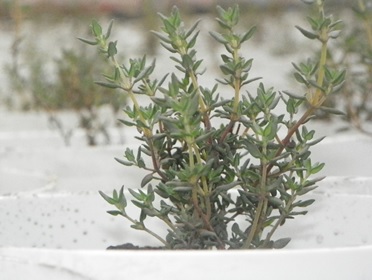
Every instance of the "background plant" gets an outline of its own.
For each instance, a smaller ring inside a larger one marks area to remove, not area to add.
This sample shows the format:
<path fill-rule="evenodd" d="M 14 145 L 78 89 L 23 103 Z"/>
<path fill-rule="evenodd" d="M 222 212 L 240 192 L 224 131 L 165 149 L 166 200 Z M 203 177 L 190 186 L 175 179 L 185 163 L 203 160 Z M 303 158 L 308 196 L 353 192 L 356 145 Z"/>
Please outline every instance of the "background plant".
<path fill-rule="evenodd" d="M 112 74 L 99 84 L 106 87 L 121 89 L 134 104 L 123 109 L 127 118 L 121 121 L 126 125 L 137 127 L 141 144 L 137 151 L 127 148 L 125 152 L 125 160 L 117 159 L 122 165 L 138 167 L 149 172 L 141 181 L 141 189 L 128 189 L 132 197 L 131 202 L 141 210 L 138 220 L 127 214 L 127 200 L 123 187 L 111 196 L 99 192 L 107 202 L 115 206 L 117 210 L 107 211 L 113 215 L 119 215 L 129 220 L 133 228 L 147 232 L 159 240 L 165 248 L 180 249 L 197 249 L 216 248 L 221 249 L 282 248 L 289 242 L 289 237 L 274 241 L 272 237 L 277 228 L 297 215 L 307 214 L 303 208 L 313 203 L 312 199 L 301 199 L 303 195 L 316 188 L 316 184 L 321 178 L 312 177 L 321 170 L 324 164 L 311 162 L 310 148 L 322 139 L 313 139 L 315 131 L 309 131 L 305 125 L 317 109 L 328 110 L 322 106 L 329 95 L 342 84 L 346 72 L 330 68 L 327 64 L 328 42 L 339 35 L 338 22 L 325 15 L 323 1 L 316 1 L 317 15 L 308 19 L 312 30 L 296 27 L 304 36 L 320 43 L 320 53 L 317 61 L 295 65 L 295 79 L 304 85 L 305 94 L 278 93 L 260 83 L 255 94 L 244 92 L 244 86 L 256 80 L 248 76 L 253 61 L 242 56 L 240 52 L 241 45 L 250 39 L 255 31 L 254 27 L 243 33 L 237 33 L 236 28 L 239 22 L 239 6 L 226 9 L 217 6 L 218 16 L 217 21 L 223 32 L 210 32 L 210 36 L 225 47 L 226 52 L 221 55 L 222 63 L 220 67 L 223 77 L 217 82 L 226 86 L 220 94 L 216 83 L 211 89 L 200 85 L 198 79 L 205 71 L 194 47 L 199 33 L 197 29 L 198 21 L 188 29 L 184 28 L 178 9 L 174 8 L 169 16 L 160 15 L 162 23 L 162 32 L 153 32 L 161 40 L 161 45 L 171 53 L 170 57 L 178 71 L 159 80 L 150 78 L 155 68 L 155 61 L 147 65 L 146 58 L 132 59 L 122 65 L 117 60 L 117 41 L 109 41 L 112 21 L 105 35 L 98 22 L 93 21 L 91 27 L 95 41 L 81 40 L 92 45 L 97 45 L 113 67 Z M 148 217 L 154 217 L 165 223 L 168 233 L 164 238 L 145 225 Z M 275 114 L 274 110 L 281 101 L 285 104 L 286 112 Z M 139 95 L 148 97 L 150 105 L 142 106 L 138 100 Z M 308 103 L 308 109 L 300 116 L 299 109 L 302 103 Z"/>
<path fill-rule="evenodd" d="M 110 90 L 101 88 L 94 84 L 95 77 L 100 75 L 104 70 L 101 66 L 102 59 L 93 52 L 88 52 L 86 48 L 74 49 L 62 49 L 60 57 L 49 60 L 37 53 L 35 49 L 29 48 L 26 55 L 28 59 L 22 63 L 22 71 L 19 71 L 18 67 L 8 65 L 7 70 L 10 81 L 15 94 L 10 97 L 7 103 L 10 108 L 19 108 L 23 110 L 33 110 L 46 112 L 48 116 L 48 121 L 53 128 L 58 130 L 66 145 L 70 145 L 72 136 L 77 127 L 85 131 L 87 145 L 96 145 L 100 143 L 110 143 L 110 134 L 107 129 L 110 121 L 117 119 L 116 115 L 120 108 L 116 105 L 125 103 L 124 97 Z M 63 120 L 61 112 L 73 112 L 78 120 L 77 124 L 71 124 L 69 120 Z M 110 108 L 111 114 L 102 115 L 103 106 Z"/>
<path fill-rule="evenodd" d="M 335 60 L 335 63 L 347 68 L 349 73 L 345 85 L 337 96 L 333 97 L 344 101 L 341 105 L 339 101 L 334 100 L 335 106 L 343 106 L 346 113 L 346 119 L 355 127 L 361 131 L 366 133 L 372 136 L 372 131 L 365 128 L 366 122 L 372 121 L 372 101 L 371 97 L 372 89 L 372 1 L 366 0 L 358 0 L 354 6 L 354 19 L 357 23 L 352 25 L 348 34 L 342 42 L 341 47 L 343 54 L 339 60 Z M 341 95 L 343 98 L 339 98 Z"/>
<path fill-rule="evenodd" d="M 100 75 L 106 69 L 101 67 L 103 59 L 90 50 L 80 44 L 76 47 L 67 47 L 64 40 L 59 41 L 57 46 L 50 47 L 45 51 L 40 51 L 38 42 L 40 30 L 40 26 L 35 27 L 38 31 L 32 34 L 28 33 L 26 28 L 29 18 L 36 18 L 40 20 L 40 16 L 33 16 L 31 11 L 39 5 L 29 7 L 17 0 L 2 4 L 4 15 L 8 14 L 12 24 L 13 41 L 11 45 L 11 61 L 5 65 L 5 70 L 10 86 L 10 94 L 1 95 L 1 101 L 11 110 L 36 111 L 47 112 L 48 120 L 51 127 L 58 130 L 66 145 L 70 144 L 74 132 L 79 128 L 85 132 L 87 145 L 108 144 L 111 140 L 111 134 L 108 130 L 109 125 L 117 124 L 116 120 L 119 109 L 118 104 L 125 103 L 123 96 L 107 89 L 102 89 L 94 84 L 94 77 Z M 47 19 L 47 25 L 55 25 L 58 19 L 51 20 Z M 65 115 L 73 115 L 73 118 L 66 118 Z M 41 26 L 46 24 L 42 21 Z"/>
<path fill-rule="evenodd" d="M 351 18 L 345 25 L 345 35 L 337 43 L 335 47 L 338 51 L 334 54 L 330 53 L 328 57 L 328 63 L 332 64 L 336 67 L 342 67 L 348 70 L 348 75 L 345 76 L 345 83 L 336 94 L 332 95 L 327 101 L 327 106 L 340 110 L 345 111 L 344 119 L 350 124 L 342 129 L 349 129 L 353 127 L 367 134 L 372 135 L 372 131 L 365 126 L 372 120 L 372 106 L 371 102 L 372 80 L 372 1 L 368 0 L 359 0 L 351 3 L 348 8 L 353 10 Z M 322 119 L 330 119 L 331 115 L 326 112 L 318 112 L 318 117 Z"/>

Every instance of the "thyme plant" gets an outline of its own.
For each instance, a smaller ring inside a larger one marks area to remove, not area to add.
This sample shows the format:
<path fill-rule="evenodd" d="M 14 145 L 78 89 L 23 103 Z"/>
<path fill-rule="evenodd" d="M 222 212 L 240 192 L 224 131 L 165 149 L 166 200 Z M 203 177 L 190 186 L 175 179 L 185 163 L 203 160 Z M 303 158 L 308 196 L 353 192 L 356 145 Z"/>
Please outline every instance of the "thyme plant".
<path fill-rule="evenodd" d="M 339 45 L 342 55 L 338 58 L 333 58 L 333 62 L 337 65 L 340 65 L 348 69 L 349 74 L 346 78 L 345 85 L 340 92 L 332 97 L 333 106 L 337 108 L 343 108 L 346 113 L 345 119 L 354 127 L 366 134 L 372 135 L 372 131 L 366 127 L 366 124 L 372 120 L 371 96 L 372 86 L 372 0 L 359 0 L 354 2 L 353 9 L 354 12 L 353 23 L 349 25 L 348 35 L 343 38 Z"/>
<path fill-rule="evenodd" d="M 87 145 L 94 146 L 100 144 L 111 144 L 111 134 L 108 129 L 108 125 L 115 120 L 119 111 L 118 103 L 125 103 L 125 97 L 109 89 L 102 90 L 94 85 L 94 77 L 103 71 L 101 67 L 103 59 L 97 56 L 95 51 L 88 52 L 86 46 L 80 45 L 78 49 L 74 48 L 68 49 L 62 47 L 53 51 L 53 58 L 40 51 L 31 43 L 27 44 L 21 35 L 23 28 L 23 20 L 25 16 L 18 0 L 10 3 L 13 11 L 12 16 L 14 23 L 14 40 L 11 51 L 11 63 L 5 64 L 5 72 L 9 80 L 12 94 L 0 99 L 6 104 L 7 108 L 26 111 L 32 110 L 41 111 L 47 114 L 50 127 L 57 130 L 67 147 L 71 142 L 76 129 L 82 129 L 85 135 Z M 70 119 L 67 123 L 60 114 L 67 111 L 72 112 L 76 119 L 76 124 L 72 124 Z M 103 107 L 109 107 L 113 116 L 106 117 L 102 113 Z M 34 37 L 33 41 L 37 41 Z"/>
<path fill-rule="evenodd" d="M 210 35 L 226 49 L 221 56 L 221 71 L 224 77 L 210 89 L 200 84 L 199 77 L 205 73 L 202 60 L 198 58 L 195 44 L 199 34 L 197 21 L 190 29 L 185 28 L 178 9 L 174 8 L 169 16 L 160 15 L 162 23 L 162 32 L 153 32 L 161 40 L 161 45 L 171 53 L 170 57 L 178 71 L 158 80 L 152 78 L 156 62 L 147 63 L 146 58 L 132 59 L 126 64 L 120 64 L 117 59 L 117 42 L 109 40 L 112 23 L 105 34 L 97 20 L 91 23 L 94 40 L 80 40 L 92 45 L 97 45 L 113 67 L 113 74 L 106 76 L 106 80 L 98 84 L 111 88 L 120 88 L 134 104 L 123 109 L 128 119 L 122 121 L 125 125 L 137 127 L 139 134 L 138 139 L 143 142 L 137 150 L 126 148 L 125 159 L 117 159 L 121 164 L 146 170 L 148 174 L 141 181 L 140 188 L 128 188 L 132 203 L 141 210 L 138 218 L 127 215 L 127 198 L 123 187 L 109 196 L 101 192 L 101 196 L 117 209 L 107 212 L 126 218 L 134 229 L 145 231 L 160 241 L 166 249 L 231 249 L 282 248 L 289 242 L 289 238 L 273 240 L 274 232 L 289 219 L 307 212 L 304 208 L 315 202 L 302 196 L 314 189 L 321 179 L 313 176 L 322 169 L 324 163 L 314 163 L 310 156 L 310 148 L 322 139 L 314 139 L 314 131 L 309 131 L 305 125 L 336 87 L 341 84 L 345 73 L 330 68 L 326 65 L 329 40 L 337 37 L 339 33 L 332 18 L 324 14 L 323 1 L 317 1 L 318 12 L 317 17 L 308 19 L 312 30 L 296 27 L 303 35 L 320 43 L 320 54 L 317 63 L 294 65 L 296 72 L 295 77 L 304 87 L 304 93 L 296 95 L 288 92 L 277 92 L 260 83 L 255 94 L 246 92 L 244 86 L 258 79 L 249 76 L 253 60 L 242 56 L 241 46 L 253 36 L 255 30 L 254 26 L 241 34 L 236 31 L 239 20 L 239 7 L 235 6 L 227 9 L 217 7 L 220 32 L 211 31 Z M 160 219 L 168 230 L 167 236 L 160 236 L 152 229 L 147 227 L 148 218 Z M 143 106 L 138 102 L 138 95 L 149 97 L 149 105 Z M 283 101 L 287 111 L 277 115 L 274 110 Z M 218 84 L 223 84 L 231 88 L 219 93 Z M 305 101 L 309 108 L 302 114 L 299 109 Z"/>

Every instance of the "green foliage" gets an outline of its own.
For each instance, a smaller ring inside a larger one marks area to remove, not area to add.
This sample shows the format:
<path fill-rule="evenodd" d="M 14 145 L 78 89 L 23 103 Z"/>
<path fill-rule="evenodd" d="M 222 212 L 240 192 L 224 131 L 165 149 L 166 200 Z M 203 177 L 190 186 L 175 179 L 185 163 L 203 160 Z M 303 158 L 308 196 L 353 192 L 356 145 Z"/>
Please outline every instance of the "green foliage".
<path fill-rule="evenodd" d="M 151 78 L 156 63 L 147 66 L 145 58 L 129 60 L 127 65 L 119 64 L 116 57 L 116 41 L 109 41 L 108 31 L 104 36 L 101 26 L 95 20 L 91 26 L 95 41 L 82 40 L 98 47 L 111 63 L 115 74 L 99 84 L 111 88 L 120 88 L 132 101 L 133 105 L 124 110 L 129 120 L 123 124 L 137 127 L 142 143 L 137 151 L 127 148 L 124 155 L 125 160 L 117 159 L 122 165 L 145 169 L 148 173 L 142 180 L 140 189 L 129 189 L 133 204 L 141 210 L 138 220 L 128 215 L 124 188 L 114 192 L 112 197 L 100 192 L 101 196 L 117 209 L 109 214 L 123 216 L 131 222 L 133 228 L 145 231 L 157 238 L 167 249 L 228 249 L 282 248 L 289 242 L 289 238 L 274 241 L 272 237 L 277 228 L 296 216 L 306 214 L 306 208 L 315 201 L 302 196 L 314 189 L 321 178 L 314 177 L 325 165 L 311 161 L 311 148 L 322 139 L 314 139 L 314 131 L 309 131 L 304 124 L 310 119 L 316 109 L 321 108 L 324 101 L 343 80 L 344 72 L 331 69 L 326 63 L 327 43 L 335 29 L 334 22 L 323 14 L 323 5 L 319 3 L 319 18 L 312 20 L 312 35 L 302 28 L 297 28 L 307 37 L 314 37 L 321 42 L 321 55 L 315 64 L 294 64 L 297 71 L 296 80 L 304 85 L 306 94 L 279 93 L 260 82 L 255 94 L 244 92 L 244 86 L 258 79 L 249 76 L 253 61 L 242 56 L 240 48 L 253 34 L 255 29 L 251 28 L 241 34 L 235 31 L 239 21 L 239 6 L 226 9 L 218 7 L 218 22 L 222 32 L 210 32 L 211 36 L 227 50 L 221 56 L 221 71 L 224 76 L 219 82 L 231 88 L 231 98 L 223 99 L 218 94 L 218 84 L 210 88 L 200 86 L 198 77 L 204 74 L 203 63 L 194 47 L 198 36 L 198 21 L 189 29 L 185 28 L 178 9 L 174 8 L 169 16 L 160 15 L 163 26 L 161 32 L 153 32 L 160 39 L 161 45 L 171 53 L 170 57 L 179 72 L 170 74 L 159 81 Z M 163 221 L 169 233 L 163 238 L 148 228 L 145 224 L 150 217 Z M 137 99 L 138 94 L 149 97 L 150 105 L 141 107 Z M 281 101 L 285 103 L 287 111 L 277 115 L 274 110 Z M 298 117 L 299 107 L 306 102 L 310 108 Z"/>
<path fill-rule="evenodd" d="M 345 67 L 348 71 L 345 81 L 345 86 L 335 95 L 329 100 L 332 107 L 345 111 L 345 119 L 354 127 L 365 133 L 372 135 L 372 131 L 365 128 L 365 124 L 372 120 L 371 98 L 372 84 L 372 0 L 357 0 L 353 5 L 353 17 L 346 27 L 346 34 L 338 44 L 339 54 L 331 57 L 331 63 L 339 67 Z"/>
<path fill-rule="evenodd" d="M 102 135 L 106 143 L 110 142 L 110 136 L 107 130 L 107 125 L 100 115 L 100 108 L 105 105 L 109 105 L 114 117 L 119 110 L 118 104 L 125 103 L 124 97 L 108 89 L 104 89 L 94 84 L 95 77 L 101 75 L 102 71 L 102 59 L 91 52 L 87 52 L 87 48 L 81 48 L 78 50 L 63 50 L 60 58 L 51 61 L 42 56 L 34 50 L 30 50 L 29 60 L 25 61 L 25 70 L 29 73 L 23 74 L 13 67 L 8 67 L 8 73 L 14 90 L 19 96 L 11 96 L 15 104 L 19 100 L 19 106 L 24 110 L 38 110 L 47 112 L 49 117 L 50 124 L 59 131 L 64 140 L 66 145 L 70 144 L 71 139 L 74 127 L 67 129 L 58 113 L 62 111 L 69 111 L 74 113 L 78 118 L 78 123 L 75 128 L 80 126 L 85 132 L 88 145 L 94 145 L 98 144 L 98 138 Z M 50 70 L 47 69 L 47 62 L 55 72 L 50 75 Z"/>
<path fill-rule="evenodd" d="M 335 21 L 332 15 L 326 15 L 324 11 L 324 0 L 312 1 L 306 0 L 305 3 L 310 4 L 315 2 L 318 7 L 318 13 L 314 16 L 307 18 L 311 29 L 307 29 L 297 26 L 296 27 L 304 36 L 311 40 L 318 40 L 321 44 L 320 55 L 316 57 L 315 61 L 307 60 L 307 62 L 297 65 L 293 63 L 295 70 L 294 76 L 297 81 L 298 82 L 305 85 L 308 89 L 306 97 L 310 106 L 324 110 L 328 109 L 321 106 L 329 95 L 340 89 L 345 79 L 346 70 L 340 70 L 333 68 L 327 63 L 329 50 L 328 45 L 330 40 L 338 38 L 341 33 L 340 27 L 342 23 L 340 20 Z"/>

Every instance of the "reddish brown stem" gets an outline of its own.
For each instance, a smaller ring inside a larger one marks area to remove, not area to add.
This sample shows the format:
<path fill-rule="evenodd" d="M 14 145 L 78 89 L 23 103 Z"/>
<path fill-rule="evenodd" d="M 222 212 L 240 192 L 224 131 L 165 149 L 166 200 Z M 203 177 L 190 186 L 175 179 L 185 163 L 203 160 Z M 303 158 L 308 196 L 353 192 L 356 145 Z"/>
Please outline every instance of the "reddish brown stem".
<path fill-rule="evenodd" d="M 300 127 L 302 125 L 303 125 L 312 114 L 315 111 L 316 107 L 310 107 L 304 114 L 300 119 L 288 132 L 286 136 L 281 142 L 282 145 L 281 146 L 276 153 L 275 156 L 276 157 L 280 156 L 289 143 L 292 137 Z M 267 169 L 267 173 L 269 173 L 273 167 L 273 166 L 272 162 L 268 167 Z"/>

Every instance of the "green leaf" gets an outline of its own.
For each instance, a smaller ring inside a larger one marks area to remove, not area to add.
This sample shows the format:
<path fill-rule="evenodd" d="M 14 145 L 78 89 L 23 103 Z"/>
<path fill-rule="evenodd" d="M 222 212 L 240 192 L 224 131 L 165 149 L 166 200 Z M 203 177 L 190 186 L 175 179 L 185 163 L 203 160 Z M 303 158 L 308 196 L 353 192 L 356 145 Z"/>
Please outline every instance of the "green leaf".
<path fill-rule="evenodd" d="M 331 70 L 326 66 L 324 66 L 324 70 L 326 79 L 330 81 L 331 80 L 333 79 L 333 74 Z"/>
<path fill-rule="evenodd" d="M 344 24 L 343 23 L 343 21 L 342 20 L 338 20 L 336 21 L 329 25 L 331 26 L 328 27 L 332 28 L 335 28 L 336 26 Z"/>
<path fill-rule="evenodd" d="M 141 184 L 141 188 L 142 188 L 148 184 L 148 183 L 152 181 L 153 177 L 154 178 L 152 173 L 148 174 L 142 179 Z"/>
<path fill-rule="evenodd" d="M 335 39 L 339 37 L 342 31 L 340 30 L 337 30 L 333 31 L 328 34 L 329 38 Z"/>
<path fill-rule="evenodd" d="M 318 110 L 321 110 L 327 113 L 337 115 L 346 115 L 345 112 L 338 110 L 339 109 L 328 107 L 322 106 L 318 108 L 320 109 Z"/>
<path fill-rule="evenodd" d="M 343 82 L 344 82 L 346 74 L 346 70 L 341 71 L 340 74 L 339 72 L 337 76 L 333 78 L 332 82 L 334 86 L 341 84 Z"/>
<path fill-rule="evenodd" d="M 272 120 L 272 121 L 268 123 L 263 131 L 263 135 L 266 139 L 267 140 L 271 140 L 276 136 L 278 128 L 277 127 L 277 122 L 274 120 Z"/>
<path fill-rule="evenodd" d="M 312 32 L 306 30 L 301 27 L 297 26 L 295 27 L 306 37 L 310 39 L 318 39 L 319 37 L 319 35 Z"/>
<path fill-rule="evenodd" d="M 95 83 L 95 84 L 100 85 L 100 86 L 112 89 L 116 89 L 121 88 L 121 86 L 117 84 L 104 82 L 98 82 L 100 81 L 96 82 Z"/>
<path fill-rule="evenodd" d="M 186 33 L 185 35 L 185 39 L 187 38 L 192 34 L 199 24 L 201 20 L 202 19 L 198 19 Z M 200 31 L 196 32 L 199 33 L 199 32 Z"/>
<path fill-rule="evenodd" d="M 117 201 L 107 195 L 101 191 L 99 191 L 99 193 L 103 199 L 107 202 L 112 205 L 115 205 L 116 202 Z"/>
<path fill-rule="evenodd" d="M 296 106 L 296 103 L 294 99 L 289 99 L 286 103 L 286 109 L 288 113 L 293 114 L 297 113 L 298 109 Z"/>
<path fill-rule="evenodd" d="M 315 199 L 308 199 L 310 200 L 300 201 L 293 204 L 293 207 L 305 207 L 309 206 L 315 202 Z"/>
<path fill-rule="evenodd" d="M 95 37 L 100 37 L 102 34 L 102 28 L 100 24 L 95 20 L 93 20 L 91 24 L 91 28 L 93 33 Z"/>
<path fill-rule="evenodd" d="M 256 26 L 253 26 L 250 30 L 245 33 L 244 34 L 241 38 L 241 42 L 239 43 L 242 43 L 248 40 L 252 37 L 256 30 L 257 29 Z"/>
<path fill-rule="evenodd" d="M 127 148 L 125 152 L 125 156 L 129 161 L 134 162 L 135 162 L 135 157 L 133 152 L 134 151 L 129 148 Z"/>
<path fill-rule="evenodd" d="M 123 165 L 128 166 L 132 166 L 135 164 L 132 162 L 130 162 L 122 160 L 118 158 L 115 158 L 116 161 Z"/>
<path fill-rule="evenodd" d="M 307 99 L 303 96 L 300 96 L 295 94 L 288 91 L 282 91 L 282 92 L 290 97 L 295 99 L 298 100 L 305 100 Z"/>
<path fill-rule="evenodd" d="M 111 20 L 107 31 L 105 37 L 106 40 L 109 39 L 110 35 L 111 35 L 111 31 L 114 21 L 115 20 Z"/>
<path fill-rule="evenodd" d="M 156 211 L 153 211 L 155 210 L 148 208 L 144 207 L 141 209 L 140 216 L 140 222 L 143 223 L 144 221 L 147 217 L 147 216 L 154 217 L 156 216 Z"/>
<path fill-rule="evenodd" d="M 113 193 L 113 198 L 116 202 L 118 199 L 118 194 L 116 190 L 114 190 Z"/>
<path fill-rule="evenodd" d="M 117 210 L 108 210 L 110 211 L 105 211 L 109 214 L 115 216 L 122 215 L 122 212 L 121 212 Z"/>
<path fill-rule="evenodd" d="M 299 196 L 303 195 L 317 188 L 319 186 L 307 186 L 309 187 L 304 187 L 295 193 Z"/>
<path fill-rule="evenodd" d="M 141 155 L 142 151 L 140 147 L 137 151 L 136 161 L 138 162 L 139 161 L 142 159 Z"/>
<path fill-rule="evenodd" d="M 206 133 L 204 133 L 200 136 L 195 139 L 196 144 L 198 142 L 200 142 L 204 141 L 208 138 L 213 136 L 212 135 L 216 132 L 212 130 L 213 131 L 210 131 Z"/>
<path fill-rule="evenodd" d="M 293 62 L 292 61 L 292 65 L 299 73 L 304 74 L 303 69 L 299 66 Z"/>
<path fill-rule="evenodd" d="M 119 205 L 123 208 L 120 210 L 124 210 L 127 205 L 126 196 L 125 198 L 124 191 L 124 186 L 122 186 L 119 192 L 119 196 L 117 202 L 118 200 Z"/>
<path fill-rule="evenodd" d="M 239 236 L 244 237 L 246 237 L 246 235 L 240 228 L 238 223 L 234 223 L 231 228 L 232 232 Z"/>
<path fill-rule="evenodd" d="M 170 47 L 163 43 L 161 43 L 161 46 L 165 48 L 167 50 L 172 53 L 177 53 L 177 49 L 176 51 L 173 47 Z"/>
<path fill-rule="evenodd" d="M 188 43 L 187 46 L 188 49 L 190 49 L 194 47 L 197 40 L 198 34 L 199 36 L 199 30 L 191 39 Z"/>
<path fill-rule="evenodd" d="M 186 54 L 182 56 L 182 64 L 187 70 L 192 69 L 193 61 L 192 57 L 188 54 Z"/>
<path fill-rule="evenodd" d="M 291 240 L 291 238 L 282 238 L 280 239 L 279 239 L 275 241 L 274 241 L 273 245 L 273 249 L 281 249 L 288 245 L 288 244 Z"/>
<path fill-rule="evenodd" d="M 167 37 L 161 33 L 160 32 L 152 31 L 151 32 L 162 41 L 168 44 L 170 44 L 172 41 Z"/>
<path fill-rule="evenodd" d="M 325 165 L 325 163 L 319 163 L 315 164 L 311 169 L 311 174 L 313 174 L 313 175 L 321 171 Z"/>
<path fill-rule="evenodd" d="M 141 209 L 148 207 L 145 205 L 146 204 L 136 200 L 131 200 L 131 203 L 137 207 Z"/>
<path fill-rule="evenodd" d="M 312 146 L 317 144 L 322 141 L 325 137 L 326 136 L 322 137 L 306 144 L 308 144 L 308 146 Z"/>
<path fill-rule="evenodd" d="M 279 178 L 272 183 L 266 187 L 266 190 L 269 192 L 276 189 L 280 186 L 282 182 L 282 178 Z"/>
<path fill-rule="evenodd" d="M 212 31 L 208 33 L 218 42 L 222 44 L 226 44 L 228 43 L 228 39 L 227 41 L 226 38 L 221 34 L 217 32 Z"/>
<path fill-rule="evenodd" d="M 221 70 L 224 75 L 235 75 L 235 71 L 234 70 L 230 68 L 225 65 L 221 65 L 220 68 Z"/>
<path fill-rule="evenodd" d="M 118 120 L 118 121 L 123 124 L 130 127 L 137 125 L 136 124 L 132 122 L 121 119 Z"/>
<path fill-rule="evenodd" d="M 268 198 L 268 202 L 274 207 L 280 207 L 283 203 L 283 202 L 280 198 L 276 197 L 269 196 Z"/>
<path fill-rule="evenodd" d="M 306 211 L 293 211 L 288 214 L 292 216 L 302 215 L 305 215 L 309 212 L 305 210 Z"/>
<path fill-rule="evenodd" d="M 256 81 L 262 79 L 262 77 L 258 77 L 250 79 L 244 81 L 242 84 L 242 86 L 250 83 L 254 81 Z"/>
<path fill-rule="evenodd" d="M 295 79 L 300 83 L 307 85 L 308 85 L 308 83 L 306 79 L 300 74 L 296 72 L 294 74 Z"/>
<path fill-rule="evenodd" d="M 262 155 L 260 151 L 257 146 L 257 145 L 254 144 L 247 141 L 245 144 L 248 151 L 252 156 L 259 159 L 262 158 Z"/>
<path fill-rule="evenodd" d="M 143 201 L 144 199 L 144 198 L 142 190 L 141 193 L 137 192 L 132 189 L 128 189 L 128 190 L 133 197 L 139 201 Z"/>
<path fill-rule="evenodd" d="M 131 228 L 138 230 L 144 230 L 145 228 L 143 224 L 139 222 L 134 223 L 136 224 L 131 225 Z"/>
<path fill-rule="evenodd" d="M 134 79 L 133 83 L 136 83 L 141 80 L 148 77 L 149 71 L 150 70 L 151 70 L 150 66 L 149 68 L 147 68 L 141 71 L 136 75 L 135 76 L 135 81 Z"/>
<path fill-rule="evenodd" d="M 221 185 L 216 188 L 217 193 L 221 192 L 222 191 L 227 191 L 241 184 L 241 182 L 239 181 L 235 181 L 230 183 L 222 185 Z"/>
<path fill-rule="evenodd" d="M 82 38 L 78 37 L 80 38 L 77 39 L 87 44 L 92 45 L 94 46 L 98 44 L 98 42 L 96 41 L 92 41 Z"/>

